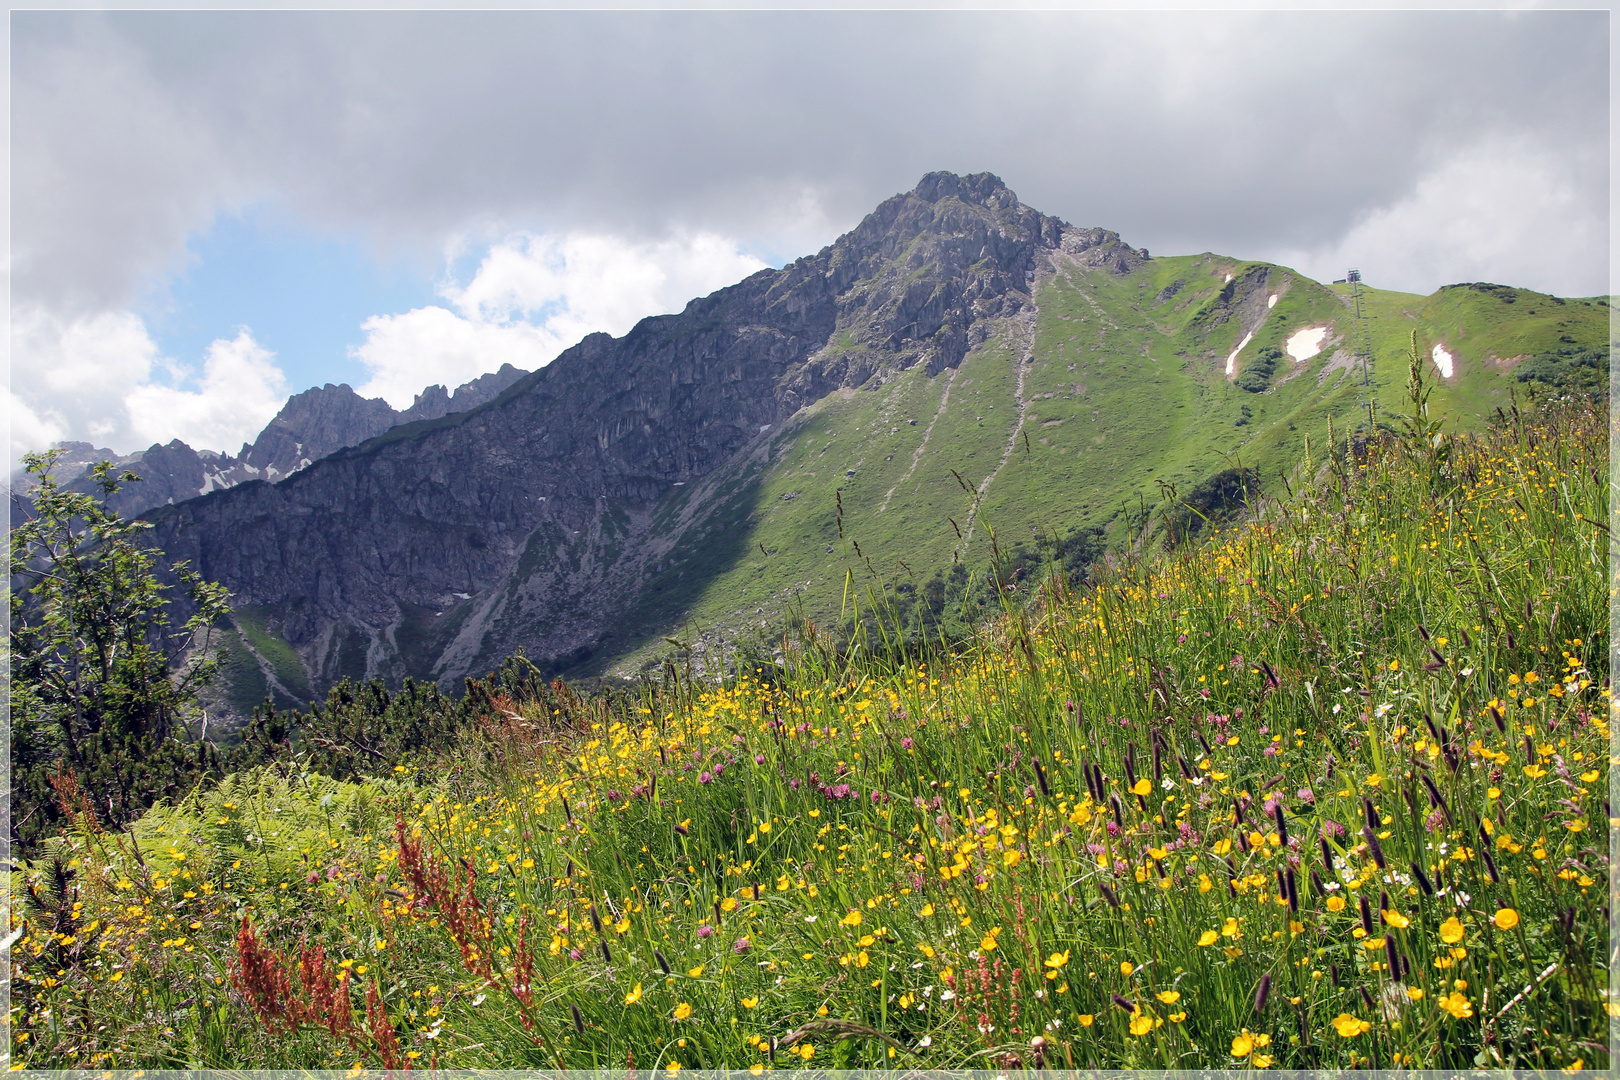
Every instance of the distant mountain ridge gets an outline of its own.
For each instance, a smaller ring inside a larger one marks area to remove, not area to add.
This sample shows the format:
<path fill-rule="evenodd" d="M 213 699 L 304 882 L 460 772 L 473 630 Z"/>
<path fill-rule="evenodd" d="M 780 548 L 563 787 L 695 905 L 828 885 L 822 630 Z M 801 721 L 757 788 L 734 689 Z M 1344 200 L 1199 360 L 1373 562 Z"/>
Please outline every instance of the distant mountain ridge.
<path fill-rule="evenodd" d="M 1402 408 L 1409 331 L 1437 349 L 1432 409 L 1462 426 L 1480 425 L 1538 357 L 1570 367 L 1607 360 L 1607 303 L 1450 287 L 1428 298 L 1363 289 L 1361 326 L 1345 286 L 1326 286 L 1280 266 L 1211 254 L 1151 257 L 1107 229 L 1076 227 L 1026 206 L 993 174 L 930 173 L 821 251 L 692 301 L 679 313 L 645 318 L 621 338 L 595 333 L 477 407 L 401 425 L 323 456 L 276 483 L 247 482 L 148 512 L 157 544 L 233 591 L 247 680 L 231 699 L 240 711 L 269 693 L 297 705 L 344 678 L 426 678 L 451 686 L 519 649 L 549 671 L 631 673 L 658 661 L 667 634 L 701 650 L 764 634 L 790 610 L 836 626 L 847 583 L 895 580 L 909 609 L 936 619 L 989 557 L 992 529 L 1005 558 L 1041 537 L 1128 540 L 1162 519 L 1184 535 L 1322 451 L 1329 420 L 1340 437 Z M 1360 341 L 1371 341 L 1376 361 L 1359 362 Z M 334 418 L 354 404 L 322 398 Z"/>
<path fill-rule="evenodd" d="M 346 384 L 326 384 L 292 396 L 252 443 L 244 443 L 237 455 L 192 447 L 179 439 L 124 455 L 81 441 L 56 443 L 62 452 L 54 474 L 59 481 L 81 490 L 90 490 L 86 470 L 104 459 L 139 476 L 141 481 L 127 484 L 113 497 L 113 507 L 126 516 L 134 516 L 154 507 L 179 502 L 254 479 L 278 482 L 339 449 L 357 445 L 400 425 L 466 411 L 492 400 L 527 372 L 505 363 L 498 371 L 478 377 L 451 391 L 442 385 L 429 386 L 403 411 L 393 409 L 383 398 L 362 398 Z M 25 494 L 27 477 L 13 476 L 13 490 Z"/>

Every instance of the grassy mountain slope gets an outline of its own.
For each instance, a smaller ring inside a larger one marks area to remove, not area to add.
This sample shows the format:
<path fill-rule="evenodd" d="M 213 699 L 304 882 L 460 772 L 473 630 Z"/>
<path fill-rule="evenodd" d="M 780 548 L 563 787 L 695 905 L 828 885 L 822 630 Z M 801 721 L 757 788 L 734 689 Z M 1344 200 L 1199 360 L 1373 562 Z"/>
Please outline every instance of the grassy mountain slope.
<path fill-rule="evenodd" d="M 1113 541 L 1207 479 L 1229 469 L 1254 469 L 1263 492 L 1275 492 L 1304 459 L 1307 437 L 1319 462 L 1331 419 L 1340 438 L 1368 424 L 1404 408 L 1409 334 L 1415 329 L 1425 352 L 1438 343 L 1455 358 L 1451 379 L 1427 362 L 1433 414 L 1458 430 L 1475 430 L 1519 389 L 1511 374 L 1523 358 L 1567 345 L 1602 349 L 1608 337 L 1608 308 L 1602 301 L 1570 300 L 1500 287 L 1452 286 L 1426 297 L 1363 287 L 1361 302 L 1374 359 L 1365 388 L 1355 359 L 1357 324 L 1347 285 L 1325 286 L 1285 268 L 1207 254 L 1146 260 L 1127 273 L 1079 265 L 1057 253 L 1036 284 L 1036 310 L 1007 321 L 955 369 L 932 374 L 919 366 L 824 398 L 709 478 L 671 492 L 659 510 L 672 528 L 707 511 L 705 523 L 683 537 L 620 632 L 574 668 L 576 673 L 629 675 L 670 650 L 666 635 L 723 654 L 728 644 L 771 633 L 790 606 L 823 625 L 835 620 L 845 600 L 846 567 L 859 589 L 878 579 L 919 588 L 957 563 L 983 569 L 993 527 L 1003 544 L 1101 532 Z M 1301 329 L 1327 327 L 1321 352 L 1300 363 L 1284 355 L 1259 393 L 1239 388 L 1244 371 Z"/>

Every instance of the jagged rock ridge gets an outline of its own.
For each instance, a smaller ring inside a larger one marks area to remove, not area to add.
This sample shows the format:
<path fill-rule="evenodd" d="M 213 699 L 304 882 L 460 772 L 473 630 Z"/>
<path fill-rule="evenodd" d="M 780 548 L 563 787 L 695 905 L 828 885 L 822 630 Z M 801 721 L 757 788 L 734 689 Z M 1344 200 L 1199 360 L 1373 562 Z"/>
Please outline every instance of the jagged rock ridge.
<path fill-rule="evenodd" d="M 130 517 L 154 507 L 179 502 L 254 479 L 279 481 L 337 450 L 363 442 L 402 424 L 433 419 L 477 407 L 493 399 L 527 372 L 505 363 L 500 369 L 463 384 L 453 393 L 441 384 L 425 388 L 406 411 L 395 410 L 383 400 L 362 398 L 345 383 L 314 388 L 292 396 L 252 443 L 245 443 L 237 455 L 192 447 L 178 439 L 124 456 L 86 442 L 63 442 L 54 473 L 58 480 L 80 490 L 93 490 L 84 473 L 104 459 L 141 477 L 139 482 L 126 484 L 112 499 L 113 508 Z M 13 476 L 12 490 L 26 492 L 26 477 Z"/>

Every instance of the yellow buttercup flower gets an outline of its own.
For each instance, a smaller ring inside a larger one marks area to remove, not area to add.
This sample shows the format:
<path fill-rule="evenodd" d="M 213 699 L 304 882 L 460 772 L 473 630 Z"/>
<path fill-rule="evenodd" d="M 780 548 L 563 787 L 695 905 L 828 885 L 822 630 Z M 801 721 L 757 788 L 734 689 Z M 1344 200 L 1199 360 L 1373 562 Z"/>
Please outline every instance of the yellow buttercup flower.
<path fill-rule="evenodd" d="M 1154 1026 L 1153 1018 L 1145 1013 L 1139 1012 L 1130 1020 L 1129 1027 L 1130 1033 L 1134 1036 L 1141 1036 L 1150 1032 Z"/>
<path fill-rule="evenodd" d="M 1332 1022 L 1337 1033 L 1343 1038 L 1354 1038 L 1371 1030 L 1371 1023 L 1347 1013 L 1340 1013 Z"/>
<path fill-rule="evenodd" d="M 642 985 L 638 982 L 633 989 L 625 995 L 625 1004 L 629 1005 L 637 1003 L 642 999 L 643 993 Z"/>
<path fill-rule="evenodd" d="M 1245 1028 L 1241 1033 L 1233 1038 L 1231 1045 L 1231 1055 L 1238 1058 L 1245 1058 L 1254 1050 L 1254 1041 L 1252 1035 Z"/>
<path fill-rule="evenodd" d="M 693 1012 L 693 1008 L 689 1003 L 681 1002 L 674 1008 L 673 1017 L 677 1021 L 689 1018 Z"/>
<path fill-rule="evenodd" d="M 1470 1018 L 1473 1014 L 1470 1000 L 1462 992 L 1454 992 L 1438 999 L 1437 1003 L 1441 1009 L 1448 1013 L 1455 1019 L 1460 1020 Z"/>
<path fill-rule="evenodd" d="M 759 999 L 756 997 L 745 997 L 740 1000 L 745 1009 L 752 1009 L 757 1006 Z"/>
<path fill-rule="evenodd" d="M 1442 942 L 1448 944 L 1454 944 L 1462 939 L 1465 933 L 1464 926 L 1456 917 L 1452 916 L 1445 920 L 1439 928 L 1439 936 Z"/>
<path fill-rule="evenodd" d="M 1152 782 L 1145 777 L 1137 780 L 1135 784 L 1129 789 L 1131 794 L 1138 796 L 1146 796 L 1152 793 Z"/>
<path fill-rule="evenodd" d="M 1511 930 L 1519 924 L 1519 914 L 1514 908 L 1501 908 L 1496 913 L 1493 920 L 1498 929 L 1505 931 Z"/>
<path fill-rule="evenodd" d="M 1067 964 L 1070 958 L 1070 952 L 1066 950 L 1060 953 L 1054 952 L 1043 962 L 1048 969 L 1056 970 Z"/>
<path fill-rule="evenodd" d="M 1175 1004 L 1181 997 L 1180 992 L 1173 990 L 1157 993 L 1158 1000 L 1167 1005 Z"/>
<path fill-rule="evenodd" d="M 1206 930 L 1200 936 L 1197 943 L 1199 947 L 1206 947 L 1212 945 L 1218 940 L 1219 936 L 1218 932 L 1214 930 Z"/>

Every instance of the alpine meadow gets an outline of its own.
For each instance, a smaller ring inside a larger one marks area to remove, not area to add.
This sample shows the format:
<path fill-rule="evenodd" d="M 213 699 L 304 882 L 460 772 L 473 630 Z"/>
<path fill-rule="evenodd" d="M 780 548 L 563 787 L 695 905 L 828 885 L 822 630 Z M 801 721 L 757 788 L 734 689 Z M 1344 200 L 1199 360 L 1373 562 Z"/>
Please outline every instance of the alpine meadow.
<path fill-rule="evenodd" d="M 822 250 L 640 323 L 621 338 L 595 333 L 533 373 L 512 370 L 414 413 L 311 390 L 277 418 L 286 475 L 161 483 L 167 501 L 141 501 L 140 461 L 57 479 L 61 453 L 33 457 L 12 534 L 11 1047 L 13 1069 L 590 1069 L 675 1077 L 690 1070 L 879 1069 L 1610 1069 L 1610 609 L 1610 302 L 1472 281 L 1419 297 L 1212 253 L 1164 256 L 1030 209 L 992 174 L 931 173 Z M 310 460 L 303 420 L 330 404 L 371 410 L 365 431 Z"/>

